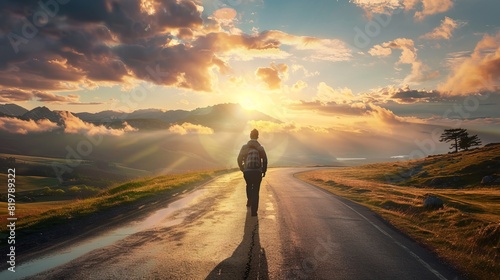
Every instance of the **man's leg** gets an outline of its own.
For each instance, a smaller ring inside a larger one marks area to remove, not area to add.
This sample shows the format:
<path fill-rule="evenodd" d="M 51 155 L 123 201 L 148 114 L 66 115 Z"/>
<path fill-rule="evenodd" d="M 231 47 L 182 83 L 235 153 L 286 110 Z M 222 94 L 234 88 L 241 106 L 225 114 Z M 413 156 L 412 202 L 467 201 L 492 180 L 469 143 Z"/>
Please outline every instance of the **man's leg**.
<path fill-rule="evenodd" d="M 248 207 L 252 204 L 250 202 L 251 200 L 251 196 L 252 182 L 251 177 L 248 172 L 244 172 L 244 177 L 246 184 L 246 188 L 247 202 L 246 206 Z"/>
<path fill-rule="evenodd" d="M 259 203 L 259 199 L 260 185 L 262 180 L 262 176 L 260 171 L 258 172 L 252 172 L 252 179 L 251 200 L 251 208 L 252 216 L 256 216 L 257 214 Z"/>

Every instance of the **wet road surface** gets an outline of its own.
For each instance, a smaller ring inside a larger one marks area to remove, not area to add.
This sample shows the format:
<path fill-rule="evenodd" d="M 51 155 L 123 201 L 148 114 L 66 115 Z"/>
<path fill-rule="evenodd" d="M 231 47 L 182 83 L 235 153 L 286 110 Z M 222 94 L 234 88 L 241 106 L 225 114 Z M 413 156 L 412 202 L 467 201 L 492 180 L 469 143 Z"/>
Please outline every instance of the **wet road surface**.
<path fill-rule="evenodd" d="M 459 279 L 458 274 L 442 263 L 429 252 L 392 228 L 367 209 L 335 196 L 294 178 L 293 174 L 307 169 L 295 168 L 279 168 L 270 170 L 262 182 L 258 217 L 251 217 L 246 204 L 245 184 L 240 172 L 223 175 L 191 192 L 179 195 L 177 199 L 145 219 L 120 226 L 107 232 L 54 252 L 49 256 L 18 266 L 15 274 L 0 275 L 1 279 L 27 276 L 31 279 Z"/>

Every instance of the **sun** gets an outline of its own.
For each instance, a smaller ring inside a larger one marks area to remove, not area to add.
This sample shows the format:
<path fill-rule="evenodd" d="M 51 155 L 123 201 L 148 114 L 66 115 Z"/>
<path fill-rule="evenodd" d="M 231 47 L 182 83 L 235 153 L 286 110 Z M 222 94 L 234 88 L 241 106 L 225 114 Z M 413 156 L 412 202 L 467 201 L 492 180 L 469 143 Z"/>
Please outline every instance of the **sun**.
<path fill-rule="evenodd" d="M 258 98 L 255 96 L 248 95 L 244 95 L 240 97 L 238 102 L 244 109 L 249 110 L 258 110 L 260 104 Z"/>
<path fill-rule="evenodd" d="M 274 100 L 272 96 L 264 94 L 264 93 L 248 91 L 249 92 L 242 92 L 237 96 L 235 96 L 235 102 L 241 105 L 242 108 L 248 111 L 257 111 L 278 119 L 282 116 L 285 110 L 282 104 L 278 100 Z"/>

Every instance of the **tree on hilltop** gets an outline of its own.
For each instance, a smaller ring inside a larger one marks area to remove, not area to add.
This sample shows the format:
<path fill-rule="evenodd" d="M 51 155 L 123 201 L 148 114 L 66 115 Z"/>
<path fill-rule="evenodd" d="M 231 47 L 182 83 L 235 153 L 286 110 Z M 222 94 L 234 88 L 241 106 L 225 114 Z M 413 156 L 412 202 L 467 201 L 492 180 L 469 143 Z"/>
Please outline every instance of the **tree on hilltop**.
<path fill-rule="evenodd" d="M 452 142 L 450 149 L 454 149 L 456 153 L 460 150 L 467 150 L 474 146 L 480 146 L 481 142 L 477 135 L 470 136 L 466 129 L 457 128 L 455 129 L 445 129 L 443 134 L 441 135 L 440 142 Z"/>
<path fill-rule="evenodd" d="M 472 147 L 481 145 L 481 141 L 477 135 L 470 136 L 466 135 L 459 139 L 459 148 L 465 150 L 467 150 Z"/>
<path fill-rule="evenodd" d="M 443 134 L 441 135 L 440 142 L 444 142 L 448 143 L 449 142 L 453 142 L 451 145 L 450 149 L 455 149 L 455 152 L 458 152 L 459 148 L 460 148 L 459 143 L 460 138 L 464 137 L 467 133 L 466 129 L 456 128 L 458 129 L 445 129 Z"/>

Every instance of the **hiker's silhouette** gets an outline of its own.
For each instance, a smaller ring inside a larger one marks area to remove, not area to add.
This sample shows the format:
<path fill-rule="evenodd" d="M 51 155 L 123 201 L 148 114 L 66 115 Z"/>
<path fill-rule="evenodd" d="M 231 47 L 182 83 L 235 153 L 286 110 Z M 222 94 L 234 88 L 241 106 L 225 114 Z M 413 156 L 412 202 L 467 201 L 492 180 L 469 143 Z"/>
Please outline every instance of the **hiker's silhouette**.
<path fill-rule="evenodd" d="M 237 162 L 240 169 L 243 172 L 245 181 L 246 181 L 247 207 L 251 207 L 252 216 L 257 216 L 257 214 L 259 203 L 259 194 L 261 182 L 266 173 L 268 161 L 264 147 L 258 142 L 259 134 L 258 130 L 253 129 L 250 134 L 250 140 L 244 145 L 241 148 L 237 158 Z"/>
<path fill-rule="evenodd" d="M 269 279 L 267 262 L 265 250 L 260 246 L 259 227 L 258 219 L 252 218 L 248 210 L 245 222 L 243 239 L 231 256 L 218 264 L 210 273 L 205 280 L 220 279 Z"/>

